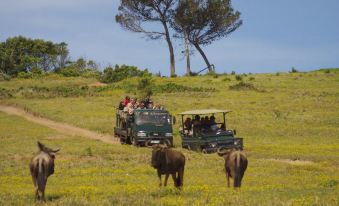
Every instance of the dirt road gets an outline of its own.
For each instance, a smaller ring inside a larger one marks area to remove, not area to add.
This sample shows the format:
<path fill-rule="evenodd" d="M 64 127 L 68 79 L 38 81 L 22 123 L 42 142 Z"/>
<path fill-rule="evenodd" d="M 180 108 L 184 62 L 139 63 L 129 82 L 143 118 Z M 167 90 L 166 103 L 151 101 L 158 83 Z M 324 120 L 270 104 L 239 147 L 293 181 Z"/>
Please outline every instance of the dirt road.
<path fill-rule="evenodd" d="M 80 136 L 92 139 L 99 140 L 106 143 L 114 144 L 118 144 L 119 140 L 110 135 L 106 135 L 98 133 L 85 129 L 77 127 L 64 123 L 62 123 L 51 120 L 34 115 L 24 110 L 24 109 L 13 106 L 8 106 L 0 105 L 0 111 L 4 112 L 10 115 L 14 115 L 22 117 L 29 121 L 45 126 L 46 126 L 57 131 L 62 134 L 74 136 Z"/>

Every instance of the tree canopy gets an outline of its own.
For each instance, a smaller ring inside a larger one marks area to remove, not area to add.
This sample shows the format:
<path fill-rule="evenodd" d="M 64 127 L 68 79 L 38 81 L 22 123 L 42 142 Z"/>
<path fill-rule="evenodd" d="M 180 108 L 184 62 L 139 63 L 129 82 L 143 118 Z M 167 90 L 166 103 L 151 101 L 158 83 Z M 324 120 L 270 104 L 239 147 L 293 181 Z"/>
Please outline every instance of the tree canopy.
<path fill-rule="evenodd" d="M 211 72 L 212 67 L 200 46 L 205 46 L 210 44 L 215 41 L 227 36 L 241 26 L 242 22 L 240 19 L 240 12 L 234 11 L 231 5 L 231 0 L 181 0 L 176 8 L 173 20 L 171 23 L 172 28 L 177 32 L 175 36 L 182 38 L 187 38 L 190 43 L 197 49 L 204 59 L 208 68 Z"/>
<path fill-rule="evenodd" d="M 63 42 L 61 43 L 54 43 L 50 41 L 45 41 L 41 39 L 32 39 L 19 36 L 17 37 L 9 38 L 4 42 L 0 42 L 0 70 L 1 72 L 12 76 L 16 76 L 19 72 L 25 72 L 32 71 L 33 69 L 48 72 L 46 71 L 54 70 L 61 67 L 65 66 L 65 62 L 68 58 L 69 52 L 67 48 L 67 44 Z"/>

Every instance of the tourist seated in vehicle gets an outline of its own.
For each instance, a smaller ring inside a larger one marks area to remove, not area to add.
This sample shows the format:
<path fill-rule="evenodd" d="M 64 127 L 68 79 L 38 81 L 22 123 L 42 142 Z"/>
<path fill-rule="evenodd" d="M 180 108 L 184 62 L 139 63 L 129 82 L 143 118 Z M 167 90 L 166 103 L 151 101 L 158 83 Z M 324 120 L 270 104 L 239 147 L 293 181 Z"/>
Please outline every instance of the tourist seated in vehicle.
<path fill-rule="evenodd" d="M 137 103 L 136 105 L 137 99 L 135 98 L 131 98 L 131 102 L 129 102 L 127 106 L 124 108 L 124 112 L 127 112 L 129 115 L 133 115 L 135 109 L 137 109 Z"/>
<path fill-rule="evenodd" d="M 210 119 L 209 123 L 210 121 L 209 126 L 210 124 L 210 130 L 215 131 L 217 131 L 219 128 L 216 123 L 215 121 L 215 117 L 213 116 L 211 116 Z"/>
<path fill-rule="evenodd" d="M 202 118 L 201 121 L 201 129 L 205 131 L 207 131 L 209 129 L 210 121 L 208 116 L 206 116 Z"/>
<path fill-rule="evenodd" d="M 153 101 L 149 100 L 149 102 L 147 106 L 148 109 L 153 109 L 154 106 Z"/>
<path fill-rule="evenodd" d="M 161 105 L 159 104 L 157 104 L 153 106 L 153 109 L 162 110 L 165 108 Z"/>
<path fill-rule="evenodd" d="M 125 107 L 129 104 L 127 103 L 131 103 L 129 102 L 131 101 L 129 96 L 126 96 L 124 100 L 123 99 L 124 103 L 124 107 Z"/>
<path fill-rule="evenodd" d="M 192 121 L 190 117 L 187 117 L 184 123 L 184 130 L 185 134 L 189 134 L 192 129 Z"/>
<path fill-rule="evenodd" d="M 200 116 L 199 115 L 195 115 L 195 117 L 192 123 L 193 125 L 193 135 L 196 136 L 199 132 L 200 134 L 201 128 Z"/>
<path fill-rule="evenodd" d="M 120 102 L 118 106 L 119 111 L 120 110 L 123 110 L 125 106 L 124 104 L 124 100 L 120 101 Z"/>
<path fill-rule="evenodd" d="M 145 106 L 145 102 L 143 101 L 141 101 L 138 106 L 137 109 L 145 109 L 146 107 Z"/>

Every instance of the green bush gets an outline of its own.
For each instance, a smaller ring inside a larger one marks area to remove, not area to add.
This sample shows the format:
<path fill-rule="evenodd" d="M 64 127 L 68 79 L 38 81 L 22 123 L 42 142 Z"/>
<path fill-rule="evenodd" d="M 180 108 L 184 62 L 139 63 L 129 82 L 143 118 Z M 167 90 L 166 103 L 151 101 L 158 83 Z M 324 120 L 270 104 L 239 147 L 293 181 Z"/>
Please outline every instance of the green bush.
<path fill-rule="evenodd" d="M 0 71 L 0 81 L 7 81 L 11 80 L 11 76 L 4 73 L 1 73 Z"/>
<path fill-rule="evenodd" d="M 231 85 L 229 88 L 229 89 L 234 90 L 249 90 L 260 91 L 251 83 L 247 83 L 242 81 L 234 85 Z"/>
<path fill-rule="evenodd" d="M 33 77 L 32 73 L 30 72 L 19 72 L 17 76 L 19 78 L 25 79 L 29 79 Z"/>
<path fill-rule="evenodd" d="M 143 77 L 138 80 L 137 91 L 138 89 L 139 98 L 143 99 L 147 97 L 150 97 L 153 93 L 152 89 L 153 85 L 153 83 L 151 77 Z"/>
<path fill-rule="evenodd" d="M 141 70 L 134 66 L 122 65 L 123 66 L 116 65 L 114 69 L 111 67 L 109 67 L 105 68 L 100 78 L 101 82 L 105 83 L 109 83 L 118 82 L 125 79 L 132 77 L 149 77 L 153 75 L 147 71 L 149 70 L 145 69 L 146 70 Z"/>
<path fill-rule="evenodd" d="M 73 66 L 68 66 L 70 67 L 61 68 L 63 69 L 58 70 L 58 74 L 59 73 L 64 76 L 67 77 L 76 77 L 81 75 L 81 73 L 79 69 L 77 67 Z"/>
<path fill-rule="evenodd" d="M 81 75 L 82 77 L 89 78 L 95 78 L 99 79 L 101 75 L 101 72 L 96 70 L 90 69 L 86 69 Z"/>
<path fill-rule="evenodd" d="M 240 75 L 236 75 L 235 78 L 237 81 L 242 81 L 243 79 L 244 78 Z"/>
<path fill-rule="evenodd" d="M 298 73 L 299 71 L 297 69 L 296 70 L 294 66 L 293 68 L 292 66 L 291 73 Z"/>

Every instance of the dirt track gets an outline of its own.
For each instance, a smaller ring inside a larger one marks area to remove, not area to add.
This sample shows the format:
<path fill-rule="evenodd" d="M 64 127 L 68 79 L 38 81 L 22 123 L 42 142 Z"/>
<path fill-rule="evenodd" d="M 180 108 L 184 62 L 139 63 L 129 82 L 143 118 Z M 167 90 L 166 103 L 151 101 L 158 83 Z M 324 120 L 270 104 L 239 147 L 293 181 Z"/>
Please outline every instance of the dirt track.
<path fill-rule="evenodd" d="M 92 131 L 77 127 L 67 124 L 53 121 L 45 118 L 39 117 L 28 112 L 23 109 L 17 107 L 0 105 L 0 111 L 4 112 L 10 115 L 14 115 L 22 117 L 29 121 L 45 126 L 46 126 L 59 132 L 60 133 L 67 135 L 76 136 L 80 136 L 92 139 L 99 140 L 106 143 L 114 144 L 118 144 L 119 140 L 110 135 L 106 135 L 98 133 Z"/>

